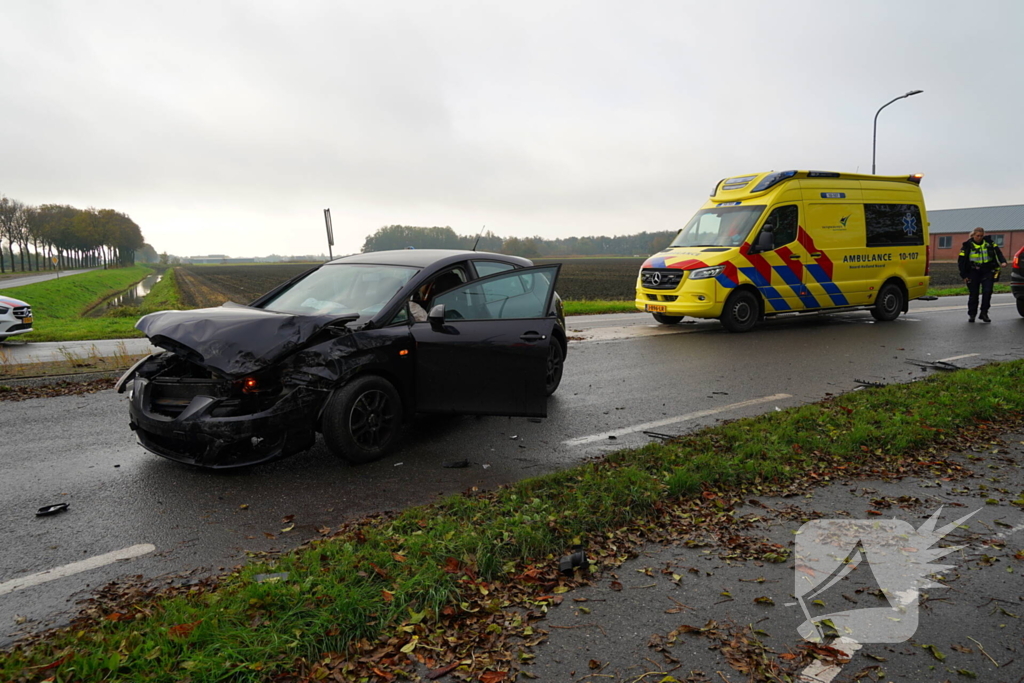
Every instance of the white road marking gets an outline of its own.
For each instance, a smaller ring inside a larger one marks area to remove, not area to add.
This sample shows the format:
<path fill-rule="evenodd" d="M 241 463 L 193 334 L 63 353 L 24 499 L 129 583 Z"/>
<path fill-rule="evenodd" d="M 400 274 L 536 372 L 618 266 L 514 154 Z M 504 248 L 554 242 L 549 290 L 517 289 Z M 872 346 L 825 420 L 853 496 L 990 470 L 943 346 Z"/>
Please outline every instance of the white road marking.
<path fill-rule="evenodd" d="M 671 424 L 695 419 L 746 407 L 784 399 L 791 398 L 790 394 L 780 393 L 773 395 L 749 400 L 714 408 L 703 410 L 619 429 L 592 435 L 570 439 L 562 442 L 565 446 L 577 446 L 608 439 L 612 436 L 618 437 L 624 435 L 656 428 Z"/>
<path fill-rule="evenodd" d="M 154 551 L 156 546 L 150 544 L 140 544 L 40 572 L 8 581 L 0 584 L 0 596 L 11 592 L 94 569 L 111 564 L 120 560 L 125 560 L 145 555 Z"/>
<path fill-rule="evenodd" d="M 965 354 L 947 358 L 935 362 L 949 362 L 965 358 L 981 355 L 977 353 L 972 353 L 970 354 Z"/>
<path fill-rule="evenodd" d="M 912 309 L 914 314 L 922 313 L 948 311 L 954 311 L 954 310 L 966 312 L 966 307 L 962 304 L 958 306 L 926 307 Z M 1015 303 L 992 303 L 991 308 L 1016 305 Z"/>
<path fill-rule="evenodd" d="M 799 683 L 830 683 L 841 671 L 842 667 L 838 665 L 824 664 L 820 661 L 815 661 L 810 665 L 796 678 Z M 841 651 L 851 658 L 855 652 L 862 648 L 861 644 L 851 639 L 842 637 L 828 645 Z"/>

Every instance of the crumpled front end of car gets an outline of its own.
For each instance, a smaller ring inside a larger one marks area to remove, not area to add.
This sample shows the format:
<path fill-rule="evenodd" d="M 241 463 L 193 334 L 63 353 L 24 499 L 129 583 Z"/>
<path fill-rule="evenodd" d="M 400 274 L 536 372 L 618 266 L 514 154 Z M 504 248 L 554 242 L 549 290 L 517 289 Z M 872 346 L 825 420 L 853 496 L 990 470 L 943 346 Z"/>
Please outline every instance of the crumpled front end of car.
<path fill-rule="evenodd" d="M 309 448 L 314 444 L 316 420 L 327 395 L 325 391 L 307 386 L 290 385 L 281 381 L 279 372 L 272 368 L 240 378 L 226 378 L 178 354 L 167 352 L 147 358 L 126 374 L 118 390 L 128 390 L 130 423 L 142 446 L 160 456 L 197 466 L 214 469 L 241 467 L 272 461 Z"/>

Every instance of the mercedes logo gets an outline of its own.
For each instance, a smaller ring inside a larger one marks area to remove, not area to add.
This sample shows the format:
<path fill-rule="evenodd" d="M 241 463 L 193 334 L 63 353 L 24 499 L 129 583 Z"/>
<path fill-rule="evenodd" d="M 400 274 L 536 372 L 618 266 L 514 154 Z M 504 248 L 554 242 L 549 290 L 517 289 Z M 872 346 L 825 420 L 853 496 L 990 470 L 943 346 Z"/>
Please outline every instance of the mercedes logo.
<path fill-rule="evenodd" d="M 649 275 L 650 283 L 653 285 L 657 285 L 661 284 L 662 277 L 660 272 L 654 272 Z"/>

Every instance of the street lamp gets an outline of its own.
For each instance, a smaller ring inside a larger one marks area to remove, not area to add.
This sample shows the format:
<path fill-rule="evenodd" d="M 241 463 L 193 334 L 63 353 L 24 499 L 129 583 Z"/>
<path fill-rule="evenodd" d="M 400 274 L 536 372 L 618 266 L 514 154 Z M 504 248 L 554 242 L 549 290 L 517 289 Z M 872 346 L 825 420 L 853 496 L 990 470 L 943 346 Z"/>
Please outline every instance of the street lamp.
<path fill-rule="evenodd" d="M 898 100 L 906 98 L 924 92 L 921 90 L 912 90 L 901 96 L 895 98 L 879 108 L 874 117 L 873 138 L 872 161 L 872 175 L 875 175 L 875 160 L 876 152 L 877 130 L 877 121 L 879 113 L 886 107 Z"/>

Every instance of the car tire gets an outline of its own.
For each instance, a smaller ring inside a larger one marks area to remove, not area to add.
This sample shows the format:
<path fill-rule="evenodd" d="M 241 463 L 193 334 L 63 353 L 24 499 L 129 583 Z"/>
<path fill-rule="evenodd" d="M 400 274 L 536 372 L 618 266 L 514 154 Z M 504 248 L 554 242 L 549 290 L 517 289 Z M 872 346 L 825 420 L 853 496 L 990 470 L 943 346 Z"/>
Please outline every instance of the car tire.
<path fill-rule="evenodd" d="M 899 286 L 894 283 L 890 282 L 883 285 L 876 299 L 874 307 L 871 310 L 871 314 L 876 320 L 884 322 L 893 321 L 899 316 L 903 309 L 905 301 L 903 291 Z"/>
<path fill-rule="evenodd" d="M 563 374 L 565 354 L 561 343 L 558 339 L 552 338 L 548 353 L 545 381 L 545 395 L 550 396 L 554 394 L 560 384 Z"/>
<path fill-rule="evenodd" d="M 753 328 L 760 316 L 760 307 L 756 296 L 748 290 L 739 290 L 732 293 L 728 298 L 723 309 L 720 321 L 724 328 L 731 332 L 746 332 Z"/>
<path fill-rule="evenodd" d="M 1024 298 L 1017 298 L 1015 300 L 1018 313 L 1024 318 Z M 2 340 L 2 337 L 0 337 L 0 340 Z"/>
<path fill-rule="evenodd" d="M 381 377 L 368 375 L 357 378 L 335 392 L 325 406 L 322 429 L 327 446 L 338 457 L 351 464 L 363 464 L 379 459 L 388 453 L 397 441 L 401 430 L 403 412 L 401 398 L 392 384 Z"/>
<path fill-rule="evenodd" d="M 675 316 L 659 313 L 652 313 L 654 318 L 659 324 L 672 325 L 677 324 L 682 321 L 684 316 Z"/>

